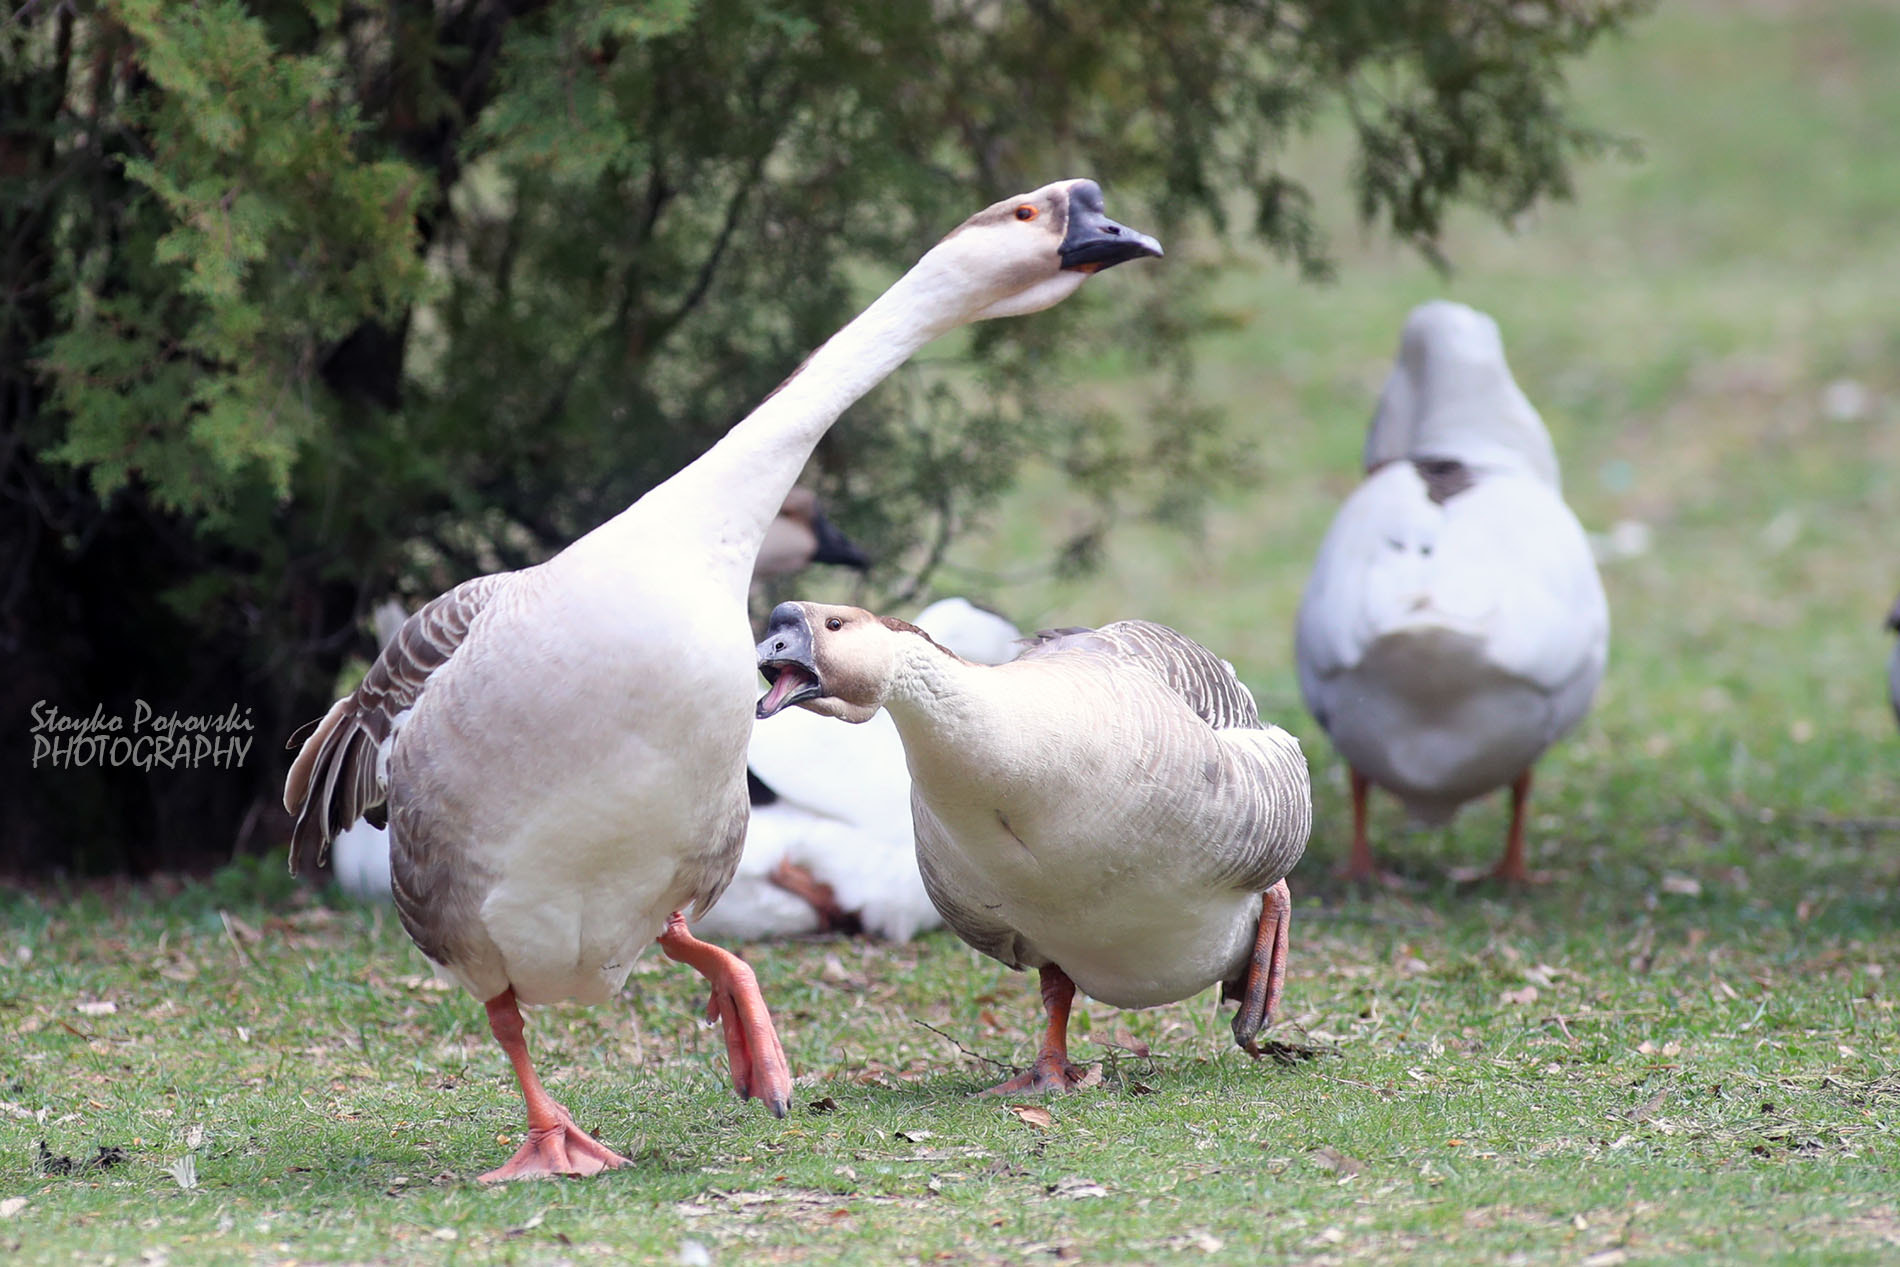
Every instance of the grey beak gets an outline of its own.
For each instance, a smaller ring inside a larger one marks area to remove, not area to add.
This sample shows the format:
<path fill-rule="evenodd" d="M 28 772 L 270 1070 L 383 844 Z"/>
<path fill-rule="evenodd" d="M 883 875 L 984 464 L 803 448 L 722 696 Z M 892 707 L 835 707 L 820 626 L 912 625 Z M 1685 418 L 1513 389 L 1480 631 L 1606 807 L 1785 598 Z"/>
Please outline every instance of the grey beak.
<path fill-rule="evenodd" d="M 760 670 L 772 687 L 759 701 L 754 715 L 763 721 L 788 707 L 824 694 L 813 659 L 811 630 L 804 610 L 798 603 L 786 602 L 775 607 L 768 620 L 766 637 L 755 647 Z"/>
<path fill-rule="evenodd" d="M 1066 234 L 1058 252 L 1062 269 L 1096 272 L 1136 258 L 1163 256 L 1164 250 L 1156 239 L 1112 220 L 1105 216 L 1100 188 L 1092 181 L 1080 181 L 1070 191 Z"/>

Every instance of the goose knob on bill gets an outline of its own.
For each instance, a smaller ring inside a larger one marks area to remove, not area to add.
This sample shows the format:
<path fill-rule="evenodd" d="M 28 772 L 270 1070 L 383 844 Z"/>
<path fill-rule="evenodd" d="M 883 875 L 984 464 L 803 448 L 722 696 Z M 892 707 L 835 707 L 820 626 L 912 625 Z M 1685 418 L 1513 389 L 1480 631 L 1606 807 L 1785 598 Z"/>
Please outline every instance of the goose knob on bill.
<path fill-rule="evenodd" d="M 1296 657 L 1303 697 L 1350 769 L 1354 836 L 1346 875 L 1362 882 L 1378 877 L 1366 832 L 1369 788 L 1386 788 L 1423 822 L 1446 822 L 1462 803 L 1508 785 L 1513 807 L 1504 855 L 1492 870 L 1458 876 L 1527 883 L 1524 831 L 1533 763 L 1586 715 L 1608 660 L 1609 620 L 1606 598 L 1586 536 L 1561 494 L 1556 455 L 1541 419 L 1512 378 L 1495 321 L 1464 305 L 1439 301 L 1411 313 L 1364 447 L 1365 479 L 1339 510 L 1319 550 L 1297 617 Z"/>
<path fill-rule="evenodd" d="M 756 675 L 746 596 L 765 534 L 818 442 L 842 411 L 936 336 L 979 319 L 1036 312 L 1069 296 L 1095 271 L 1162 251 L 1154 240 L 1107 219 L 1094 182 L 1068 179 L 988 207 L 951 232 L 700 458 L 542 565 L 467 581 L 414 613 L 353 693 L 329 709 L 290 769 L 284 802 L 294 817 L 291 868 L 319 862 L 329 843 L 373 806 L 387 802 L 392 892 L 402 923 L 426 956 L 485 1003 L 492 1032 L 515 1068 L 530 1124 L 526 1143 L 486 1180 L 599 1172 L 626 1160 L 586 1134 L 541 1085 L 528 1056 L 519 1004 L 610 1000 L 650 942 L 709 978 L 711 1015 L 723 1021 L 734 1087 L 783 1115 L 790 1097 L 790 1072 L 750 967 L 687 931 L 684 909 L 708 910 L 728 885 L 740 857 L 748 813 L 746 758 Z"/>
<path fill-rule="evenodd" d="M 894 721 L 910 764 L 917 859 L 926 891 L 949 927 L 974 948 L 1016 969 L 1037 967 L 1048 1027 L 1032 1069 L 990 1090 L 1002 1094 L 1067 1090 L 1083 1076 L 1066 1054 L 1067 1020 L 1076 989 L 1115 1006 L 1139 1008 L 1178 1001 L 1217 983 L 1241 1004 L 1232 1026 L 1237 1043 L 1253 1054 L 1278 1005 L 1286 969 L 1291 897 L 1284 879 L 1305 848 L 1312 814 L 1306 766 L 1296 739 L 1260 720 L 1252 697 L 1221 658 L 1176 631 L 1141 620 L 1043 633 L 1014 661 L 995 667 L 968 662 L 940 646 L 916 626 L 849 607 L 786 602 L 775 609 L 757 657 L 771 687 L 757 706 L 762 720 L 791 705 L 859 724 L 886 710 Z"/>

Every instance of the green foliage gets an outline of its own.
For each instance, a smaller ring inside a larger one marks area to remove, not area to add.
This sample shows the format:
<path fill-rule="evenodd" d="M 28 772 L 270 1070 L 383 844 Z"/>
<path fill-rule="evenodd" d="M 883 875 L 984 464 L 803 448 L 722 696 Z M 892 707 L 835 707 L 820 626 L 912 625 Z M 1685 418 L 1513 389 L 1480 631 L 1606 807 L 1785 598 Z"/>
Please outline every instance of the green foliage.
<path fill-rule="evenodd" d="M 1025 5 L 719 0 L 344 5 L 314 0 L 102 0 L 24 9 L 4 30 L 5 162 L 29 178 L 0 191 L 0 212 L 15 244 L 0 293 L 34 297 L 7 310 L 6 427 L 28 438 L 0 472 L 32 510 L 11 531 L 38 561 L 37 587 L 79 563 L 160 596 L 203 663 L 176 669 L 176 691 L 223 689 L 232 655 L 272 703 L 272 733 L 319 706 L 367 603 L 393 587 L 420 599 L 470 574 L 542 559 L 696 456 L 894 274 L 973 208 L 1063 175 L 1095 175 L 1119 215 L 1179 246 L 1236 222 L 1310 276 L 1328 270 L 1327 237 L 1305 183 L 1283 165 L 1291 141 L 1344 106 L 1357 118 L 1362 214 L 1429 248 L 1446 207 L 1463 199 L 1507 213 L 1567 186 L 1566 160 L 1601 140 L 1574 118 L 1561 89 L 1564 65 L 1634 10 L 1629 0 L 1534 4 L 1097 0 Z M 1201 298 L 1221 262 L 1205 248 L 1117 276 L 1055 312 L 950 339 L 853 411 L 820 449 L 814 477 L 837 518 L 879 561 L 872 602 L 919 593 L 951 540 L 980 519 L 1030 456 L 1051 456 L 1094 501 L 1064 556 L 1084 566 L 1116 518 L 1145 511 L 1182 522 L 1253 469 L 1247 442 L 1197 400 L 1189 343 L 1220 323 Z M 49 649 L 89 635 L 51 597 L 32 621 Z M 1139 388 L 1096 391 L 1105 370 L 1135 370 Z M 113 689 L 161 689 L 126 665 Z"/>
<path fill-rule="evenodd" d="M 65 439 L 49 456 L 89 468 L 102 499 L 140 474 L 160 506 L 217 522 L 243 484 L 257 480 L 282 498 L 301 444 L 320 439 L 324 401 L 316 390 L 317 369 L 327 349 L 364 321 L 392 315 L 417 296 L 423 273 L 416 251 L 415 210 L 428 179 L 401 162 L 365 160 L 357 144 L 361 126 L 331 58 L 283 55 L 236 0 L 200 6 L 121 0 L 94 33 L 104 52 L 126 39 L 145 84 L 123 102 L 123 125 L 141 142 L 119 159 L 130 186 L 119 224 L 74 224 L 76 272 L 67 282 L 62 325 L 40 364 L 56 388 L 51 403 L 71 419 Z M 120 241 L 86 240 L 110 230 Z M 139 274 L 129 287 L 121 269 Z"/>

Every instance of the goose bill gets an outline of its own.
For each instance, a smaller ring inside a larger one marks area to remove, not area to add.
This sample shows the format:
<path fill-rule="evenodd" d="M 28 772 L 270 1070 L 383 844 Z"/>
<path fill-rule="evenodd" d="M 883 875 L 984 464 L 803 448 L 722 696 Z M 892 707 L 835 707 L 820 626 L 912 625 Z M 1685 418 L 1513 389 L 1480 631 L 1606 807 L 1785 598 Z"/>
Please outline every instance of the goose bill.
<path fill-rule="evenodd" d="M 786 708 L 822 694 L 822 687 L 814 675 L 801 665 L 785 662 L 771 662 L 760 666 L 761 671 L 771 683 L 771 689 L 757 702 L 756 717 L 761 720 L 769 718 Z"/>
<path fill-rule="evenodd" d="M 1101 192 L 1092 182 L 1081 182 L 1070 197 L 1066 235 L 1059 249 L 1060 268 L 1091 274 L 1132 259 L 1163 256 L 1164 252 L 1157 240 L 1108 218 L 1104 213 Z"/>

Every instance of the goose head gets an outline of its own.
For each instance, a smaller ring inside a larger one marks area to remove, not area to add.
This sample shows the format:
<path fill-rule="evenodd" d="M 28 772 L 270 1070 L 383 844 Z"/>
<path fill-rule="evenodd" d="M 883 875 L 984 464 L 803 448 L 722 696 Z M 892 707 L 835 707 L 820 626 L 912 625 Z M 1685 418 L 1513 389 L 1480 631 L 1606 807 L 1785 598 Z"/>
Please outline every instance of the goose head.
<path fill-rule="evenodd" d="M 787 495 L 778 514 L 768 527 L 754 566 L 753 579 L 760 580 L 791 575 L 812 564 L 832 564 L 866 572 L 872 563 L 868 555 L 841 532 L 824 513 L 815 493 L 803 486 L 795 486 Z"/>
<path fill-rule="evenodd" d="M 924 644 L 948 656 L 922 629 L 895 618 L 880 617 L 860 608 L 804 602 L 788 602 L 779 604 L 769 616 L 766 636 L 757 646 L 759 669 L 772 686 L 757 704 L 756 717 L 764 720 L 795 704 L 817 713 L 855 723 L 867 722 L 883 706 L 906 653 Z"/>
<path fill-rule="evenodd" d="M 1388 377 L 1365 443 L 1364 464 L 1368 472 L 1390 461 L 1412 458 L 1451 459 L 1479 467 L 1525 470 L 1554 487 L 1561 487 L 1554 449 L 1542 419 L 1511 376 L 1498 323 L 1488 315 L 1460 303 L 1437 299 L 1414 308 L 1404 324 L 1398 356 Z"/>
<path fill-rule="evenodd" d="M 1071 295 L 1092 274 L 1129 260 L 1164 255 L 1157 240 L 1106 217 L 1101 188 L 1090 179 L 1069 179 L 998 202 L 973 215 L 934 246 L 919 262 L 919 270 L 940 276 L 956 294 L 955 324 L 1025 314 L 1048 308 Z"/>

